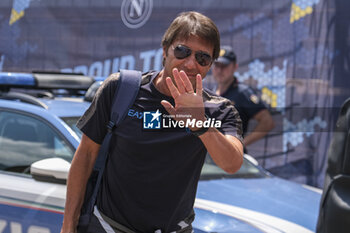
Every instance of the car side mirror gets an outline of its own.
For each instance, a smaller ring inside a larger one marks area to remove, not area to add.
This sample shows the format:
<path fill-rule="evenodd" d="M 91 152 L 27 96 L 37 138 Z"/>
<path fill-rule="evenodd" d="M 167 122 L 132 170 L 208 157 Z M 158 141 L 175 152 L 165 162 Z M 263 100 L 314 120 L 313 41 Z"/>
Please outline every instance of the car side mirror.
<path fill-rule="evenodd" d="M 61 158 L 50 158 L 46 159 L 40 160 L 31 164 L 30 169 L 30 173 L 35 180 L 46 182 L 57 183 L 62 184 L 66 184 L 66 179 L 67 181 L 68 174 L 70 167 L 70 163 L 65 160 Z"/>

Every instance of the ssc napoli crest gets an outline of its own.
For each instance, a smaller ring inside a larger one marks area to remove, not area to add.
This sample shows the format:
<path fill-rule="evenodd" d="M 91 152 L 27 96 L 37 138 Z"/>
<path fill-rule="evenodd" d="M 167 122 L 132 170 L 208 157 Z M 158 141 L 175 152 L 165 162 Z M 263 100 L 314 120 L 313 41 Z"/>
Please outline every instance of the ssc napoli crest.
<path fill-rule="evenodd" d="M 121 17 L 123 22 L 128 28 L 135 29 L 142 27 L 147 21 L 149 18 L 152 12 L 153 4 L 153 0 L 123 0 L 121 7 Z"/>

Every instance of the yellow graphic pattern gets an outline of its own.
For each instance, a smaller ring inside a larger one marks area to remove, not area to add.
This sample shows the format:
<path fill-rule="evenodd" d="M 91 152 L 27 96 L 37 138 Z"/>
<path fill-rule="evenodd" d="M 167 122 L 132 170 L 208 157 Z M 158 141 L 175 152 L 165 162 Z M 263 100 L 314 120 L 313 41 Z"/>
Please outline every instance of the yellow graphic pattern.
<path fill-rule="evenodd" d="M 219 56 L 223 56 L 225 54 L 225 50 L 223 49 L 221 49 L 219 55 Z"/>
<path fill-rule="evenodd" d="M 296 21 L 297 21 L 302 18 L 306 16 L 307 15 L 311 14 L 313 12 L 313 8 L 310 6 L 309 6 L 304 9 L 302 9 L 294 3 L 292 3 L 292 6 L 290 18 L 290 22 L 291 24 Z"/>
<path fill-rule="evenodd" d="M 14 9 L 12 9 L 11 13 L 10 22 L 9 20 L 9 25 L 11 25 L 24 16 L 24 11 L 19 12 L 19 13 Z"/>
<path fill-rule="evenodd" d="M 262 88 L 262 94 L 261 98 L 265 103 L 269 104 L 272 108 L 276 108 L 277 106 L 277 94 L 274 93 L 266 87 Z"/>

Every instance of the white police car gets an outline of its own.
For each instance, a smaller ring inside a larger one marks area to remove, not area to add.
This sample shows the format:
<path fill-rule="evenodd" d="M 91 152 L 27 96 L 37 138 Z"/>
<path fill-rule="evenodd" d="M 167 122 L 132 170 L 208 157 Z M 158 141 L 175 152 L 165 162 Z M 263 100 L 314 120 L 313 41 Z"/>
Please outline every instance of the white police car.
<path fill-rule="evenodd" d="M 90 104 L 81 98 L 54 97 L 49 93 L 54 92 L 61 94 L 68 90 L 69 96 L 78 95 L 80 91 L 85 91 L 95 80 L 85 76 L 54 74 L 42 74 L 0 73 L 0 233 L 52 233 L 59 232 L 62 224 L 66 189 L 65 183 L 71 160 L 80 140 L 81 132 L 75 127 L 75 123 Z M 297 184 L 272 176 L 258 166 L 252 158 L 246 155 L 242 168 L 235 175 L 229 175 L 216 166 L 208 156 L 202 171 L 201 181 L 199 182 L 195 206 L 196 218 L 193 224 L 196 232 L 315 232 L 320 196 L 319 190 L 314 189 Z M 9 91 L 15 87 L 23 89 L 44 89 L 51 92 L 26 91 L 27 94 Z M 33 94 L 42 96 L 33 98 Z M 60 91 L 56 89 L 65 89 Z"/>

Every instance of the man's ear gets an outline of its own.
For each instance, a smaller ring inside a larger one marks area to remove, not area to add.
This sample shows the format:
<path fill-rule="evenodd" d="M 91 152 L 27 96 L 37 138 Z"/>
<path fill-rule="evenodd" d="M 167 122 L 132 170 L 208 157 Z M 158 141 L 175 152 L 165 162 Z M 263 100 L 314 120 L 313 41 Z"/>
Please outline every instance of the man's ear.
<path fill-rule="evenodd" d="M 165 66 L 165 62 L 167 54 L 167 50 L 166 52 L 164 45 L 163 47 L 163 52 L 162 56 L 163 56 L 162 62 L 163 68 Z"/>
<path fill-rule="evenodd" d="M 168 54 L 168 52 L 165 46 L 163 46 L 163 58 L 165 59 Z"/>

